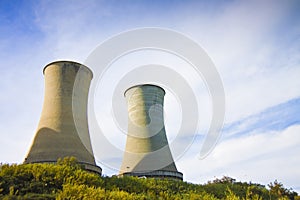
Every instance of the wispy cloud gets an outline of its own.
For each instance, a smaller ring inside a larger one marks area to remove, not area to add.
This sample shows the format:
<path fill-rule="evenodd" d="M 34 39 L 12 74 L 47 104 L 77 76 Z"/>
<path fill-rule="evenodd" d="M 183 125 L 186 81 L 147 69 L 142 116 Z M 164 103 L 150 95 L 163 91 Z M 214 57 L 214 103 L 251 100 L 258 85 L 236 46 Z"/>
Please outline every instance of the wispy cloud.
<path fill-rule="evenodd" d="M 300 98 L 296 98 L 283 103 L 269 108 L 260 113 L 249 116 L 248 117 L 234 122 L 225 126 L 223 130 L 223 135 L 225 138 L 232 137 L 241 136 L 245 134 L 249 134 L 257 132 L 277 131 L 281 131 L 289 127 L 300 123 L 300 116 L 299 112 L 300 108 Z"/>

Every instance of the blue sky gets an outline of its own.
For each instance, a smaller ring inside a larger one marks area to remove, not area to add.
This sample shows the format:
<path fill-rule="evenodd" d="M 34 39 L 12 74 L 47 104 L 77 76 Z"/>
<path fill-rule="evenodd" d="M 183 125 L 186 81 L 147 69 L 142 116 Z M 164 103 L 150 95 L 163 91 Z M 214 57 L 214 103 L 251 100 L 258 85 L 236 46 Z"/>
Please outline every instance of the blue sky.
<path fill-rule="evenodd" d="M 202 117 L 204 125 L 200 128 L 195 141 L 182 157 L 177 159 L 177 168 L 183 173 L 186 181 L 197 183 L 202 183 L 224 175 L 231 176 L 239 180 L 257 182 L 266 184 L 277 179 L 286 185 L 300 191 L 299 179 L 300 153 L 300 99 L 300 30 L 299 1 L 257 1 L 133 1 L 16 1 L 2 0 L 0 4 L 0 56 L 1 60 L 0 99 L 0 162 L 21 163 L 30 147 L 39 119 L 43 102 L 44 83 L 42 69 L 47 63 L 57 60 L 71 60 L 83 63 L 89 54 L 102 42 L 110 37 L 123 31 L 141 27 L 157 27 L 168 28 L 183 33 L 197 42 L 203 47 L 216 65 L 224 84 L 226 99 L 226 117 L 222 136 L 212 153 L 203 160 L 197 158 L 204 136 L 201 128 L 207 127 L 211 113 L 206 109 L 207 103 L 203 105 Z M 176 118 L 177 105 L 170 95 L 166 101 L 167 105 L 166 113 L 170 112 L 166 125 L 170 140 L 177 129 Z M 194 81 L 192 87 L 200 98 L 208 97 L 200 82 Z M 118 172 L 104 168 L 103 172 L 110 175 Z M 124 145 L 124 138 L 120 138 L 119 145 Z M 188 140 L 191 136 L 187 134 L 182 143 Z M 121 160 L 119 156 L 107 159 Z"/>

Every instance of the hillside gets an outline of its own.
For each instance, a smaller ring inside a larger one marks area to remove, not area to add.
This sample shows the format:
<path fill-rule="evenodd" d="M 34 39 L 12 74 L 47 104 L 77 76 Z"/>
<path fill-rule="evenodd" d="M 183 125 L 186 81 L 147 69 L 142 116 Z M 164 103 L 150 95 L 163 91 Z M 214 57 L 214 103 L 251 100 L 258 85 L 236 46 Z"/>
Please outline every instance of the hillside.
<path fill-rule="evenodd" d="M 168 180 L 148 179 L 132 177 L 101 177 L 96 174 L 86 172 L 77 164 L 75 158 L 67 158 L 56 163 L 58 164 L 36 164 L 16 165 L 0 164 L 0 199 L 83 199 L 87 200 L 98 199 L 194 199 L 213 200 L 216 199 L 231 199 L 235 200 L 242 199 L 300 199 L 296 192 L 289 189 L 284 188 L 282 184 L 276 181 L 268 185 L 268 188 L 262 185 L 252 183 L 238 182 L 228 176 L 221 179 L 217 179 L 206 184 L 202 185 L 178 181 Z"/>

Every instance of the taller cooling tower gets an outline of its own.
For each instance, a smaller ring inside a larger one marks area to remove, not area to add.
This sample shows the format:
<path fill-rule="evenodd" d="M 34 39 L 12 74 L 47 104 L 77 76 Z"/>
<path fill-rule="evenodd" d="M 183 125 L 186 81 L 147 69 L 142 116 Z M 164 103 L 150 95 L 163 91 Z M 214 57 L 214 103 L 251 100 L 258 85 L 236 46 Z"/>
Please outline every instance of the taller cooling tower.
<path fill-rule="evenodd" d="M 127 100 L 128 112 L 128 129 L 126 147 L 120 171 L 120 175 L 127 175 L 143 177 L 169 178 L 183 180 L 183 174 L 177 171 L 168 143 L 165 130 L 163 113 L 163 109 L 165 90 L 158 86 L 149 84 L 140 85 L 134 86 L 126 90 L 124 94 Z"/>
<path fill-rule="evenodd" d="M 81 164 L 87 170 L 101 174 L 102 169 L 96 165 L 90 140 L 87 117 L 87 107 L 89 87 L 93 75 L 91 70 L 85 66 L 75 62 L 65 61 L 59 61 L 48 64 L 43 71 L 45 78 L 45 92 L 43 109 L 36 134 L 30 150 L 24 162 L 25 163 L 51 163 L 55 162 L 60 158 L 73 156 L 77 158 L 79 164 Z"/>

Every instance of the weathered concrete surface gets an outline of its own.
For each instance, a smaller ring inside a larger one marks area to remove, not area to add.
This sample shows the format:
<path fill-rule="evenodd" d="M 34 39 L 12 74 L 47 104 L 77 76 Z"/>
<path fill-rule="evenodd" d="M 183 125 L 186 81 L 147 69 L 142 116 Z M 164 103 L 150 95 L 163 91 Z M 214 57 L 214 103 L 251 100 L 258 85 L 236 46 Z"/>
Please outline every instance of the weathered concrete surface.
<path fill-rule="evenodd" d="M 25 163 L 52 162 L 56 162 L 58 158 L 73 156 L 77 158 L 78 162 L 84 165 L 87 170 L 93 171 L 101 174 L 102 171 L 100 167 L 96 166 L 90 140 L 87 117 L 87 107 L 89 87 L 93 75 L 90 69 L 78 63 L 66 61 L 59 61 L 48 64 L 44 69 L 45 83 L 45 92 L 43 109 L 35 137 L 30 150 L 24 162 Z"/>
<path fill-rule="evenodd" d="M 142 85 L 139 85 L 132 87 L 125 91 L 125 95 L 128 107 L 128 132 L 125 151 L 123 160 L 120 171 L 120 175 L 128 175 L 165 178 L 165 177 L 183 180 L 182 179 L 182 173 L 178 172 L 171 153 L 166 135 L 163 114 L 163 108 L 165 91 L 160 87 L 155 85 L 146 84 Z"/>

